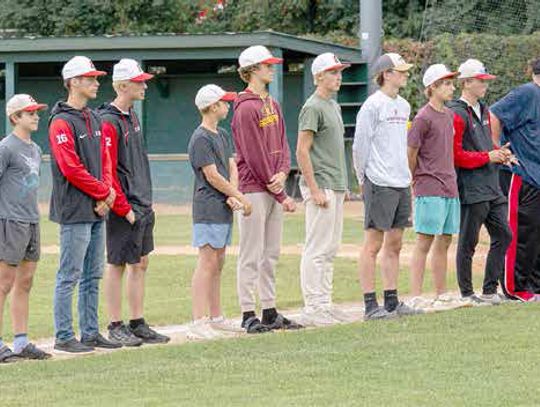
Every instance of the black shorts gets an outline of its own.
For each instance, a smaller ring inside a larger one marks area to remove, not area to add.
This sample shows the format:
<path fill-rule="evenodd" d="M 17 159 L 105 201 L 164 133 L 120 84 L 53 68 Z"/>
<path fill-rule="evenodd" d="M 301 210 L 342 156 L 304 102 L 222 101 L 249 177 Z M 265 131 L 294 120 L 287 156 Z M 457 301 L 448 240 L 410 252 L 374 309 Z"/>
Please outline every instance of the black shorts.
<path fill-rule="evenodd" d="M 132 225 L 123 217 L 121 217 L 111 212 L 107 221 L 107 262 L 114 265 L 135 264 L 139 263 L 142 257 L 147 255 L 154 249 L 153 232 L 155 221 L 155 215 L 153 211 L 143 215 L 140 219 L 137 217 L 136 222 Z"/>
<path fill-rule="evenodd" d="M 364 229 L 375 229 L 381 231 L 387 231 L 391 229 L 401 229 L 412 226 L 411 192 L 409 187 L 405 188 L 395 188 L 375 185 L 366 177 L 363 190 L 364 198 L 365 217 L 364 222 Z"/>
<path fill-rule="evenodd" d="M 29 223 L 4 219 L 0 219 L 0 260 L 12 266 L 18 266 L 22 261 L 37 262 L 40 257 L 40 229 L 39 224 Z"/>

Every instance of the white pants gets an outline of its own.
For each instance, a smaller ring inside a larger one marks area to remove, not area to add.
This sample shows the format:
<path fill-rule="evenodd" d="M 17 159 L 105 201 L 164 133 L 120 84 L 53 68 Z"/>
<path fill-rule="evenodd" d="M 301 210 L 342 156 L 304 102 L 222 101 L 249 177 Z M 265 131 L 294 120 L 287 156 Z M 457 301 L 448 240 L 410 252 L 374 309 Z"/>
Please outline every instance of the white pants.
<path fill-rule="evenodd" d="M 239 253 L 237 269 L 237 288 L 241 312 L 254 311 L 256 304 L 255 292 L 257 288 L 262 309 L 275 308 L 275 266 L 280 254 L 283 218 L 282 205 L 266 192 L 244 194 L 252 204 L 253 210 L 249 217 L 239 216 L 239 228 L 240 236 Z"/>
<path fill-rule="evenodd" d="M 341 242 L 343 227 L 343 206 L 345 193 L 327 189 L 323 190 L 328 200 L 328 206 L 324 208 L 314 204 L 311 198 L 309 189 L 305 186 L 301 186 L 301 191 L 305 204 L 305 222 L 306 236 L 301 263 L 301 285 L 306 312 L 312 312 L 318 309 L 330 307 L 332 303 L 333 275 L 333 262 Z"/>

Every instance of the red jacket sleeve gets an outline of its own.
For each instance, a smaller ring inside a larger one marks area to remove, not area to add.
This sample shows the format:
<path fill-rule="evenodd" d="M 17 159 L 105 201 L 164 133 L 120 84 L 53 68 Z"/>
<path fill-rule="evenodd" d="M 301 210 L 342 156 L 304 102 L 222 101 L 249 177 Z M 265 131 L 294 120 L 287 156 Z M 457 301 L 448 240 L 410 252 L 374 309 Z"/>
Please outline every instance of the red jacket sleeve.
<path fill-rule="evenodd" d="M 111 123 L 103 120 L 102 127 L 102 135 L 105 142 L 106 149 L 106 154 L 109 164 L 109 172 L 112 186 L 116 193 L 116 198 L 111 210 L 119 216 L 125 217 L 132 208 L 128 201 L 119 181 L 117 169 L 118 163 L 118 133 L 116 127 Z"/>
<path fill-rule="evenodd" d="M 52 154 L 58 166 L 60 171 L 68 181 L 78 189 L 95 200 L 103 200 L 109 195 L 110 191 L 109 187 L 102 181 L 97 179 L 92 175 L 88 171 L 81 161 L 75 149 L 74 136 L 68 123 L 64 120 L 60 119 L 56 119 L 51 124 L 49 131 L 49 140 Z"/>
<path fill-rule="evenodd" d="M 463 136 L 465 128 L 465 122 L 459 114 L 454 113 L 454 163 L 456 167 L 468 169 L 473 169 L 481 167 L 489 163 L 489 153 L 485 152 L 467 151 L 463 149 Z"/>

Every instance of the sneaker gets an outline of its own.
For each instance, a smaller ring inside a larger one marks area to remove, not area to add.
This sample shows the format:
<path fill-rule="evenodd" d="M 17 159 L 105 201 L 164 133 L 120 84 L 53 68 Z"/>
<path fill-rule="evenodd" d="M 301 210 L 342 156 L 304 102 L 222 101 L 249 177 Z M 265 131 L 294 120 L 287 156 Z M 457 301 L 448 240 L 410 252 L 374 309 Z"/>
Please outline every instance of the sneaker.
<path fill-rule="evenodd" d="M 496 294 L 483 294 L 479 296 L 480 299 L 486 303 L 490 304 L 491 305 L 499 305 L 503 302 L 498 294 L 494 293 Z"/>
<path fill-rule="evenodd" d="M 61 341 L 63 342 L 56 341 L 54 345 L 54 350 L 58 351 L 70 353 L 91 353 L 95 350 L 93 346 L 89 346 L 79 342 L 75 337 L 66 341 Z"/>
<path fill-rule="evenodd" d="M 143 344 L 143 340 L 134 335 L 127 327 L 123 322 L 119 325 L 114 326 L 113 327 L 111 323 L 108 327 L 108 337 L 111 342 L 119 344 L 122 346 L 131 347 L 141 346 Z"/>
<path fill-rule="evenodd" d="M 42 350 L 38 348 L 33 344 L 32 343 L 28 343 L 21 351 L 15 355 L 21 357 L 19 358 L 34 360 L 45 360 L 51 358 L 52 356 L 51 354 L 47 353 Z"/>
<path fill-rule="evenodd" d="M 276 317 L 272 323 L 268 323 L 264 324 L 264 325 L 271 330 L 294 330 L 303 329 L 304 327 L 303 325 L 296 322 L 295 321 L 285 317 L 282 313 L 278 313 Z"/>
<path fill-rule="evenodd" d="M 12 363 L 21 360 L 21 359 L 17 354 L 13 353 L 11 349 L 7 346 L 2 346 L 0 349 L 0 363 Z"/>
<path fill-rule="evenodd" d="M 409 299 L 406 304 L 410 308 L 414 309 L 420 313 L 426 313 L 435 312 L 435 309 L 433 307 L 433 300 L 431 299 L 420 296 L 416 296 Z"/>
<path fill-rule="evenodd" d="M 87 346 L 95 348 L 112 349 L 117 349 L 122 347 L 122 345 L 118 343 L 110 341 L 104 337 L 99 333 L 94 336 L 89 338 L 81 339 L 81 343 Z"/>
<path fill-rule="evenodd" d="M 211 328 L 209 324 L 208 319 L 202 318 L 191 323 L 188 328 L 187 338 L 191 340 L 204 340 L 215 339 L 221 337 L 221 336 L 218 332 Z"/>
<path fill-rule="evenodd" d="M 394 319 L 399 318 L 399 316 L 396 311 L 388 312 L 384 307 L 378 306 L 380 307 L 375 308 L 368 312 L 364 314 L 364 321 L 375 320 L 379 320 Z"/>
<path fill-rule="evenodd" d="M 223 316 L 218 316 L 220 317 L 210 318 L 209 323 L 210 326 L 213 330 L 226 332 L 229 333 L 242 333 L 246 331 L 239 325 L 230 320 L 227 319 Z"/>
<path fill-rule="evenodd" d="M 304 326 L 319 327 L 329 326 L 341 323 L 341 321 L 336 318 L 327 310 L 318 309 L 313 311 L 303 311 L 300 318 L 301 321 Z"/>
<path fill-rule="evenodd" d="M 483 299 L 482 296 L 479 296 L 475 294 L 470 295 L 462 297 L 461 301 L 470 303 L 473 307 L 486 306 L 494 305 L 489 302 Z"/>
<path fill-rule="evenodd" d="M 349 323 L 353 322 L 357 319 L 355 317 L 350 314 L 342 310 L 338 307 L 334 305 L 332 305 L 326 310 L 330 315 L 333 318 L 339 322 L 344 323 Z"/>
<path fill-rule="evenodd" d="M 398 316 L 409 316 L 423 314 L 426 312 L 423 309 L 417 308 L 412 307 L 403 302 L 399 302 L 397 306 L 394 311 L 396 312 Z"/>
<path fill-rule="evenodd" d="M 161 334 L 152 329 L 147 323 L 143 323 L 134 328 L 129 327 L 129 329 L 133 335 L 143 340 L 144 343 L 153 344 L 161 344 L 170 342 L 170 337 Z"/>
<path fill-rule="evenodd" d="M 433 300 L 432 305 L 433 309 L 437 311 L 444 311 L 466 307 L 471 307 L 472 305 L 471 301 L 464 301 L 453 296 L 447 293 L 438 296 Z"/>

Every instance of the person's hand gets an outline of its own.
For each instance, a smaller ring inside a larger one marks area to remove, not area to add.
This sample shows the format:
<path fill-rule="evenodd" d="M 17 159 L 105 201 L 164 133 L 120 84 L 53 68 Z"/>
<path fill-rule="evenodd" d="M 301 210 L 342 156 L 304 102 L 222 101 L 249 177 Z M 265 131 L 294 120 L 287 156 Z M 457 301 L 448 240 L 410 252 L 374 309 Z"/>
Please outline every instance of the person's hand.
<path fill-rule="evenodd" d="M 105 201 L 102 200 L 97 202 L 95 207 L 94 210 L 99 216 L 103 217 L 107 214 L 109 210 L 109 206 L 107 205 Z"/>
<path fill-rule="evenodd" d="M 283 210 L 286 212 L 295 212 L 296 208 L 296 203 L 291 197 L 287 197 L 282 203 Z"/>
<path fill-rule="evenodd" d="M 115 190 L 111 187 L 110 189 L 110 193 L 109 194 L 105 200 L 105 203 L 108 205 L 106 206 L 112 207 L 116 198 L 116 194 Z"/>
<path fill-rule="evenodd" d="M 132 209 L 126 214 L 125 219 L 132 225 L 134 224 L 136 220 L 135 215 Z"/>
<path fill-rule="evenodd" d="M 502 149 L 497 149 L 493 150 L 488 153 L 489 157 L 489 162 L 492 163 L 497 164 L 501 164 L 505 163 L 508 159 L 508 156 L 506 152 L 501 148 Z"/>
<path fill-rule="evenodd" d="M 238 211 L 238 210 L 242 209 L 243 205 L 237 198 L 233 197 L 229 197 L 226 202 L 229 207 L 234 211 Z"/>
<path fill-rule="evenodd" d="M 241 208 L 243 211 L 243 215 L 246 216 L 250 216 L 252 212 L 252 205 L 250 201 L 244 196 L 242 196 L 242 197 L 240 200 L 241 206 L 242 204 Z"/>
<path fill-rule="evenodd" d="M 266 186 L 269 191 L 275 194 L 277 194 L 281 193 L 284 189 L 285 183 L 287 176 L 282 172 L 278 172 L 270 179 L 270 183 Z"/>
<path fill-rule="evenodd" d="M 311 198 L 315 205 L 325 208 L 328 207 L 328 199 L 325 192 L 317 187 L 316 189 L 310 191 L 311 195 Z"/>

